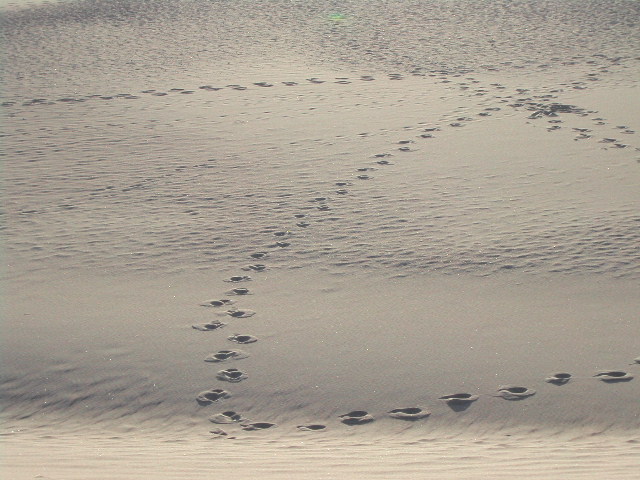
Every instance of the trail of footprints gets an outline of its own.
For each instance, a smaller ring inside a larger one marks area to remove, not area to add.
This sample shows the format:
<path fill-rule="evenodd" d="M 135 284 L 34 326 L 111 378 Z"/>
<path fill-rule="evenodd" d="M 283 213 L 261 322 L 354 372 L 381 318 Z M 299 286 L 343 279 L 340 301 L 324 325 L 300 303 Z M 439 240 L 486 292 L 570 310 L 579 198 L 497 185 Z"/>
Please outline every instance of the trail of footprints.
<path fill-rule="evenodd" d="M 560 130 L 560 114 L 571 114 L 586 117 L 595 113 L 575 106 L 551 102 L 553 94 L 514 99 L 511 95 L 500 99 L 514 109 L 529 112 L 528 119 L 533 120 L 550 118 L 548 131 Z M 333 193 L 340 196 L 351 194 L 360 182 L 374 180 L 373 172 L 385 167 L 392 167 L 394 154 L 387 152 L 373 155 L 371 163 L 355 169 L 349 180 L 335 181 Z M 207 301 L 200 305 L 222 310 L 231 320 L 252 317 L 257 312 L 238 307 L 233 297 L 249 297 L 254 292 L 246 286 L 237 286 L 225 292 L 226 297 Z M 209 416 L 209 422 L 222 425 L 237 424 L 244 431 L 255 431 L 276 428 L 275 424 L 268 422 L 252 422 L 237 411 L 229 410 Z M 272 250 L 291 246 L 296 232 L 287 228 L 270 233 L 276 239 L 265 246 L 265 251 L 250 252 L 247 257 L 252 260 L 263 260 L 269 257 Z M 478 394 L 463 392 L 443 395 L 437 398 L 455 412 L 461 412 L 469 408 L 482 397 Z M 520 401 L 536 395 L 536 390 L 530 387 L 518 385 L 501 385 L 491 396 L 510 401 Z M 395 408 L 385 412 L 385 416 L 402 421 L 412 422 L 428 418 L 432 412 L 422 407 L 414 406 Z M 459 116 L 447 121 L 449 125 L 422 126 L 416 138 L 420 140 L 434 138 L 443 128 L 461 128 L 473 118 Z M 209 354 L 203 361 L 212 363 L 230 363 L 249 357 L 249 352 L 234 347 Z M 358 426 L 375 422 L 375 416 L 365 410 L 355 410 L 340 415 L 336 420 L 347 426 Z M 206 406 L 224 401 L 232 397 L 232 393 L 223 388 L 214 387 L 198 394 L 196 400 L 199 405 Z M 258 274 L 268 269 L 267 265 L 262 263 L 250 263 L 240 269 L 248 274 L 237 274 L 223 281 L 230 284 L 249 284 L 253 279 L 249 274 Z M 629 382 L 635 377 L 622 369 L 596 372 L 591 378 L 608 384 Z M 238 368 L 230 367 L 216 373 L 217 381 L 231 384 L 250 380 L 250 374 Z M 557 386 L 563 386 L 579 378 L 567 372 L 557 372 L 548 376 L 544 381 Z M 249 333 L 234 333 L 227 337 L 228 342 L 249 347 L 260 340 Z M 328 204 L 332 199 L 327 196 L 314 196 L 308 200 L 319 213 L 332 210 Z M 207 323 L 193 325 L 194 329 L 200 331 L 217 331 L 227 326 L 226 322 L 213 320 Z M 398 152 L 410 152 L 416 149 L 416 139 L 401 139 L 392 147 Z M 311 218 L 305 213 L 293 214 L 294 228 L 306 229 L 312 226 Z M 297 430 L 308 432 L 325 431 L 329 426 L 317 423 L 297 425 Z M 575 141 L 590 138 L 591 128 L 572 128 L 576 135 Z M 235 438 L 219 427 L 209 431 L 216 438 Z M 599 142 L 619 148 L 627 147 L 613 138 L 604 138 Z M 485 108 L 478 116 L 485 117 L 502 109 L 494 106 Z M 627 126 L 615 126 L 622 135 L 636 133 Z M 597 125 L 606 125 L 605 119 L 597 117 L 591 119 Z M 312 83 L 324 83 L 319 78 L 307 79 Z M 262 82 L 254 84 L 263 87 L 270 87 L 274 85 Z M 640 356 L 629 365 L 640 366 Z M 204 86 L 203 90 L 216 91 L 220 88 Z M 523 95 L 527 93 L 527 89 L 517 89 L 517 93 Z M 246 88 L 238 85 L 228 85 L 229 88 L 238 89 Z M 401 80 L 402 75 L 393 75 L 390 79 Z M 361 77 L 362 81 L 373 81 L 373 77 Z M 470 88 L 464 81 L 460 88 L 464 90 Z M 288 86 L 295 86 L 297 82 L 282 82 Z M 491 85 L 499 90 L 506 88 L 498 84 Z M 475 95 L 483 94 L 484 89 L 478 89 Z M 340 83 L 349 83 L 345 77 Z"/>
<path fill-rule="evenodd" d="M 597 112 L 584 109 L 576 106 L 554 102 L 560 93 L 569 89 L 581 90 L 588 88 L 588 82 L 598 81 L 602 73 L 608 72 L 607 68 L 600 66 L 600 73 L 586 73 L 583 81 L 565 82 L 543 94 L 535 95 L 527 88 L 516 88 L 509 91 L 507 87 L 499 83 L 493 83 L 483 86 L 480 81 L 466 73 L 434 72 L 429 74 L 423 73 L 410 73 L 411 76 L 435 78 L 436 83 L 447 84 L 453 91 L 457 90 L 469 98 L 477 98 L 479 107 L 485 106 L 489 100 L 503 105 L 486 106 L 473 117 L 465 115 L 455 115 L 445 121 L 443 125 L 431 126 L 426 128 L 422 125 L 416 138 L 420 140 L 434 138 L 437 132 L 444 128 L 460 128 L 475 120 L 491 116 L 507 107 L 527 113 L 527 120 L 546 123 L 547 132 L 568 131 L 574 134 L 574 141 L 590 140 L 599 142 L 604 149 L 613 148 L 622 149 L 632 147 L 624 140 L 637 132 L 627 125 L 609 125 L 604 118 L 596 116 Z M 80 103 L 90 100 L 136 100 L 142 96 L 128 93 L 120 93 L 112 95 L 90 95 L 78 97 L 65 97 L 54 100 L 43 98 L 38 98 L 21 101 L 3 101 L 0 105 L 4 107 L 50 105 L 58 103 Z M 308 78 L 303 81 L 284 81 L 279 84 L 288 87 L 294 87 L 305 83 L 316 85 L 331 83 L 342 85 L 350 84 L 354 82 L 370 82 L 376 80 L 373 76 L 363 75 L 356 79 L 341 77 L 326 80 L 314 77 Z M 277 87 L 276 83 L 260 81 L 253 83 L 252 87 L 233 84 L 223 86 L 201 85 L 197 90 L 204 92 L 218 92 L 222 90 L 246 90 L 250 88 Z M 571 114 L 581 117 L 589 117 L 593 128 L 582 127 L 565 127 L 562 120 L 558 117 L 562 114 Z M 151 89 L 142 90 L 140 94 L 163 97 L 168 95 L 195 94 L 196 90 L 173 88 L 166 92 L 162 92 Z M 414 152 L 416 148 L 414 139 L 401 139 L 394 148 L 400 152 Z M 362 167 L 355 178 L 359 180 L 369 180 L 373 178 L 369 173 L 376 169 L 372 167 Z M 616 135 L 596 138 L 596 130 L 601 131 L 601 127 L 609 128 Z M 289 247 L 290 242 L 277 241 L 266 247 L 273 249 Z M 387 74 L 387 80 L 404 80 L 406 75 L 397 73 Z M 392 161 L 382 158 L 390 154 L 381 154 L 376 165 L 393 165 Z M 251 257 L 257 259 L 266 257 L 269 252 L 255 252 Z M 304 229 L 310 225 L 307 221 L 302 220 L 295 225 Z M 321 211 L 330 211 L 329 205 L 323 204 L 316 208 Z M 340 195 L 346 195 L 349 190 L 342 188 L 334 192 Z M 496 71 L 496 68 L 485 68 L 489 71 Z M 256 271 L 265 266 L 257 265 Z M 249 265 L 248 270 L 255 269 Z M 639 152 L 640 147 L 634 147 Z M 593 66 L 593 62 L 586 63 Z"/>

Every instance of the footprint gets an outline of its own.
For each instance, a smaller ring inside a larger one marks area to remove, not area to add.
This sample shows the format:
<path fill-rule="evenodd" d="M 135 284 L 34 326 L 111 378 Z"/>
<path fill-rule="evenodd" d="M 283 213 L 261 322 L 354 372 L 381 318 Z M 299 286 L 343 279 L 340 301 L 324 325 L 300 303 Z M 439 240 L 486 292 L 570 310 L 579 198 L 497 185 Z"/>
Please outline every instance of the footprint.
<path fill-rule="evenodd" d="M 257 252 L 250 255 L 251 258 L 260 259 L 260 258 L 264 258 L 269 254 L 266 252 Z"/>
<path fill-rule="evenodd" d="M 349 193 L 348 190 L 344 189 L 339 189 L 341 190 L 337 190 L 334 192 L 341 195 L 345 195 Z"/>
<path fill-rule="evenodd" d="M 369 179 L 373 178 L 368 175 L 358 175 L 356 178 L 360 180 L 371 180 Z"/>
<path fill-rule="evenodd" d="M 545 379 L 546 383 L 551 383 L 557 385 L 563 385 L 569 382 L 572 376 L 571 374 L 567 373 L 556 373 Z"/>
<path fill-rule="evenodd" d="M 209 421 L 213 423 L 220 424 L 229 424 L 238 423 L 247 420 L 242 418 L 241 414 L 234 411 L 226 411 L 209 417 Z"/>
<path fill-rule="evenodd" d="M 239 350 L 222 350 L 218 352 L 210 355 L 206 357 L 204 361 L 212 363 L 218 363 L 223 362 L 229 360 L 237 360 L 247 358 L 249 355 L 246 353 Z"/>
<path fill-rule="evenodd" d="M 277 231 L 279 232 L 274 232 L 273 235 L 278 237 L 289 236 L 293 235 L 293 232 L 287 231 Z"/>
<path fill-rule="evenodd" d="M 394 409 L 388 412 L 388 415 L 393 418 L 405 420 L 413 421 L 428 417 L 431 413 L 422 409 L 418 407 L 410 407 L 408 408 L 402 408 Z"/>
<path fill-rule="evenodd" d="M 291 245 L 291 243 L 287 242 L 279 241 L 274 244 L 270 246 L 273 248 L 285 248 Z"/>
<path fill-rule="evenodd" d="M 219 371 L 216 376 L 217 380 L 226 381 L 232 383 L 237 383 L 244 380 L 248 378 L 247 374 L 237 369 L 233 368 L 230 368 L 225 370 Z"/>
<path fill-rule="evenodd" d="M 225 305 L 229 305 L 233 303 L 233 301 L 229 299 L 222 299 L 218 300 L 211 300 L 202 304 L 201 305 L 201 306 L 214 307 L 220 307 Z"/>
<path fill-rule="evenodd" d="M 479 395 L 475 395 L 467 393 L 456 393 L 442 396 L 438 398 L 444 401 L 448 407 L 457 412 L 460 412 L 465 410 L 474 402 L 479 399 Z"/>
<path fill-rule="evenodd" d="M 234 283 L 245 282 L 250 281 L 253 279 L 249 276 L 244 275 L 242 276 L 233 276 L 228 279 L 224 280 L 225 282 Z"/>
<path fill-rule="evenodd" d="M 215 428 L 215 429 L 210 430 L 210 433 L 214 435 L 214 438 L 226 438 L 233 439 L 236 437 L 229 437 L 227 433 L 223 430 L 219 428 Z"/>
<path fill-rule="evenodd" d="M 507 400 L 520 400 L 526 398 L 535 394 L 537 392 L 534 390 L 526 387 L 516 386 L 500 386 L 498 390 L 497 396 L 501 397 Z"/>
<path fill-rule="evenodd" d="M 335 185 L 340 187 L 347 186 L 353 185 L 349 182 L 343 181 L 339 181 L 335 183 Z"/>
<path fill-rule="evenodd" d="M 192 328 L 197 330 L 204 331 L 211 331 L 219 329 L 224 327 L 226 324 L 222 322 L 218 321 L 212 321 L 208 323 L 192 325 Z"/>
<path fill-rule="evenodd" d="M 288 86 L 293 86 L 297 85 L 297 82 L 290 81 L 281 82 L 285 85 Z"/>
<path fill-rule="evenodd" d="M 258 272 L 266 270 L 266 265 L 260 264 L 251 264 L 253 265 L 248 265 L 242 269 L 245 271 L 254 271 Z"/>
<path fill-rule="evenodd" d="M 381 165 L 393 165 L 390 161 L 386 160 L 380 160 L 375 162 L 378 164 Z"/>
<path fill-rule="evenodd" d="M 249 295 L 251 294 L 248 288 L 242 288 L 238 287 L 240 288 L 235 288 L 229 291 L 225 292 L 228 295 Z"/>
<path fill-rule="evenodd" d="M 234 318 L 248 318 L 254 316 L 256 312 L 255 312 L 251 310 L 244 310 L 232 309 L 234 310 L 229 310 L 225 313 L 230 316 Z"/>
<path fill-rule="evenodd" d="M 253 85 L 264 87 L 271 87 L 274 85 L 267 82 L 257 82 Z"/>
<path fill-rule="evenodd" d="M 352 411 L 346 414 L 340 415 L 341 422 L 347 425 L 360 425 L 372 422 L 374 421 L 374 418 L 365 411 Z"/>
<path fill-rule="evenodd" d="M 303 218 L 307 215 L 303 214 L 294 214 L 294 217 L 297 218 Z"/>
<path fill-rule="evenodd" d="M 257 422 L 253 423 L 245 424 L 241 425 L 242 429 L 246 431 L 253 431 L 262 430 L 274 427 L 278 426 L 277 425 L 272 423 L 266 422 Z"/>
<path fill-rule="evenodd" d="M 220 400 L 228 398 L 231 396 L 230 393 L 222 389 L 210 389 L 202 392 L 196 397 L 196 401 L 203 406 L 209 405 Z"/>
<path fill-rule="evenodd" d="M 383 158 L 392 156 L 392 154 L 388 153 L 379 153 L 381 154 L 376 154 L 372 156 L 375 158 Z"/>
<path fill-rule="evenodd" d="M 330 210 L 330 207 L 327 205 L 321 205 L 316 208 L 320 211 L 326 211 Z"/>
<path fill-rule="evenodd" d="M 258 340 L 257 338 L 251 335 L 241 334 L 235 334 L 229 337 L 228 336 L 228 340 L 240 344 L 248 344 L 257 342 Z"/>
<path fill-rule="evenodd" d="M 310 223 L 306 222 L 298 222 L 300 223 L 296 223 L 296 226 L 303 228 L 310 226 Z"/>
<path fill-rule="evenodd" d="M 626 372 L 620 371 L 603 371 L 598 373 L 593 377 L 597 377 L 601 380 L 608 383 L 623 382 L 631 381 L 634 377 Z"/>
<path fill-rule="evenodd" d="M 309 424 L 307 425 L 299 425 L 296 427 L 298 430 L 305 431 L 320 431 L 326 429 L 326 425 L 316 424 Z"/>

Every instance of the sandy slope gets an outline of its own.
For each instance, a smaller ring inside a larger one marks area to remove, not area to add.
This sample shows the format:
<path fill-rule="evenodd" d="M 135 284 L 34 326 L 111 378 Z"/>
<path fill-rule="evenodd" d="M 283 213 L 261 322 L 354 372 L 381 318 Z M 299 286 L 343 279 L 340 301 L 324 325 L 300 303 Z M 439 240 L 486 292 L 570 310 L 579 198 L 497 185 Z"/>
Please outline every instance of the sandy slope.
<path fill-rule="evenodd" d="M 525 478 L 630 478 L 640 462 L 637 450 L 639 376 L 638 322 L 640 263 L 638 217 L 638 115 L 637 3 L 611 1 L 599 16 L 601 2 L 493 2 L 460 2 L 454 15 L 442 3 L 348 2 L 339 15 L 321 2 L 275 2 L 279 8 L 246 10 L 244 3 L 152 2 L 73 2 L 2 13 L 8 41 L 3 101 L 5 258 L 2 342 L 3 466 L 6 478 L 181 478 L 201 476 L 336 478 L 489 478 L 497 473 Z M 424 418 L 403 421 L 387 414 L 398 408 L 420 408 Z M 241 351 L 244 358 L 217 363 L 204 360 L 223 350 Z M 439 397 L 460 392 L 479 397 L 468 404 L 448 404 Z M 221 425 L 218 413 L 236 411 L 243 420 Z M 545 381 L 556 372 L 572 375 L 565 385 Z M 530 394 L 518 399 L 499 387 L 521 387 Z M 212 402 L 212 389 L 223 389 L 227 397 Z M 300 425 L 322 425 L 319 431 L 299 431 Z M 258 421 L 271 428 L 247 432 Z M 346 422 L 340 415 L 364 410 Z"/>

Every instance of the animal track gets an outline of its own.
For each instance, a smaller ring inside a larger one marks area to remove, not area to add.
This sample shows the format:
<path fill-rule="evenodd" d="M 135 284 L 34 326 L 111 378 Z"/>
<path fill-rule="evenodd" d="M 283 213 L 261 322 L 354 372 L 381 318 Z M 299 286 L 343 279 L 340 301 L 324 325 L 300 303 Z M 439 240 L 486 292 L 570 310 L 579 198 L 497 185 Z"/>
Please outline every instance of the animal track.
<path fill-rule="evenodd" d="M 248 344 L 257 342 L 258 340 L 257 338 L 251 335 L 247 335 L 235 334 L 229 337 L 228 336 L 228 340 L 240 344 Z"/>
<path fill-rule="evenodd" d="M 251 277 L 246 275 L 241 275 L 243 276 L 233 276 L 223 281 L 230 283 L 235 283 L 251 281 L 252 279 Z"/>
<path fill-rule="evenodd" d="M 196 398 L 196 400 L 200 405 L 205 406 L 223 399 L 229 398 L 231 396 L 230 393 L 222 389 L 212 389 L 205 391 L 201 392 Z"/>
<path fill-rule="evenodd" d="M 224 292 L 228 295 L 249 295 L 250 293 L 249 289 L 245 288 L 235 288 L 231 290 L 226 292 Z"/>
<path fill-rule="evenodd" d="M 455 394 L 446 395 L 439 397 L 440 400 L 444 400 L 447 404 L 453 405 L 457 404 L 462 405 L 471 403 L 477 400 L 480 396 L 467 393 L 457 393 Z"/>
<path fill-rule="evenodd" d="M 228 369 L 224 370 L 218 372 L 216 377 L 218 380 L 225 381 L 232 383 L 237 383 L 244 380 L 248 378 L 247 374 L 237 369 L 233 368 Z"/>
<path fill-rule="evenodd" d="M 507 400 L 520 400 L 526 398 L 535 394 L 537 392 L 534 390 L 526 387 L 516 386 L 500 386 L 498 390 L 497 396 L 501 397 Z"/>
<path fill-rule="evenodd" d="M 241 426 L 243 430 L 248 431 L 253 431 L 262 430 L 270 428 L 276 427 L 277 425 L 273 423 L 263 422 L 258 422 L 254 423 L 244 424 Z"/>
<path fill-rule="evenodd" d="M 219 329 L 224 327 L 226 324 L 222 322 L 218 321 L 212 321 L 208 323 L 192 325 L 192 328 L 201 331 L 211 331 Z"/>
<path fill-rule="evenodd" d="M 209 421 L 213 423 L 220 424 L 227 424 L 238 423 L 246 420 L 238 413 L 234 411 L 226 411 L 209 417 Z"/>
<path fill-rule="evenodd" d="M 228 299 L 221 299 L 219 300 L 211 300 L 200 305 L 203 305 L 201 306 L 214 307 L 219 307 L 232 304 L 234 303 L 232 300 Z"/>
<path fill-rule="evenodd" d="M 229 437 L 227 433 L 223 430 L 219 428 L 215 428 L 215 429 L 210 430 L 210 433 L 214 435 L 215 438 L 226 438 L 233 439 L 236 437 Z"/>
<path fill-rule="evenodd" d="M 254 316 L 256 312 L 255 312 L 251 310 L 244 310 L 232 309 L 234 310 L 229 310 L 225 313 L 230 316 L 236 318 L 248 318 Z"/>
<path fill-rule="evenodd" d="M 374 418 L 365 411 L 352 411 L 346 414 L 340 415 L 341 422 L 349 426 L 366 424 L 374 421 Z"/>
<path fill-rule="evenodd" d="M 325 425 L 317 424 L 310 424 L 306 425 L 299 425 L 296 427 L 298 430 L 305 431 L 318 431 L 325 430 L 326 426 Z"/>
<path fill-rule="evenodd" d="M 627 372 L 619 371 L 602 371 L 593 376 L 596 377 L 603 381 L 608 383 L 625 382 L 632 380 L 634 377 Z"/>
<path fill-rule="evenodd" d="M 546 383 L 551 383 L 557 385 L 563 385 L 569 382 L 572 376 L 571 374 L 567 373 L 556 373 L 545 379 Z"/>
<path fill-rule="evenodd" d="M 229 360 L 237 360 L 246 358 L 250 355 L 240 350 L 221 350 L 216 353 L 210 355 L 205 358 L 204 362 L 218 363 L 223 362 Z"/>
<path fill-rule="evenodd" d="M 402 408 L 394 409 L 388 412 L 388 415 L 393 418 L 397 419 L 413 421 L 428 417 L 431 413 L 418 407 L 410 407 L 408 408 Z"/>
<path fill-rule="evenodd" d="M 243 268 L 243 270 L 248 271 L 254 271 L 258 272 L 266 270 L 266 265 L 260 264 L 253 264 L 251 265 L 247 265 L 247 266 Z"/>

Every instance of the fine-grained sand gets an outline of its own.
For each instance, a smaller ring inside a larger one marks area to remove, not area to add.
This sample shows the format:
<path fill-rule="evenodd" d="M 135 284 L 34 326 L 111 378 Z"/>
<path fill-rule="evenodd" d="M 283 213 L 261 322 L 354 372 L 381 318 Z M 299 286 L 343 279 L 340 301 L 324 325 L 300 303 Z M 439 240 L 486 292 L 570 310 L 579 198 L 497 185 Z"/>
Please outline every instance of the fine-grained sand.
<path fill-rule="evenodd" d="M 638 451 L 640 350 L 638 338 L 640 260 L 639 173 L 639 3 L 624 1 L 404 1 L 293 2 L 89 1 L 3 6 L 0 15 L 5 47 L 3 90 L 3 309 L 2 336 L 3 478 L 81 479 L 230 477 L 313 478 L 488 478 L 497 474 L 527 478 L 634 478 L 640 459 Z"/>

